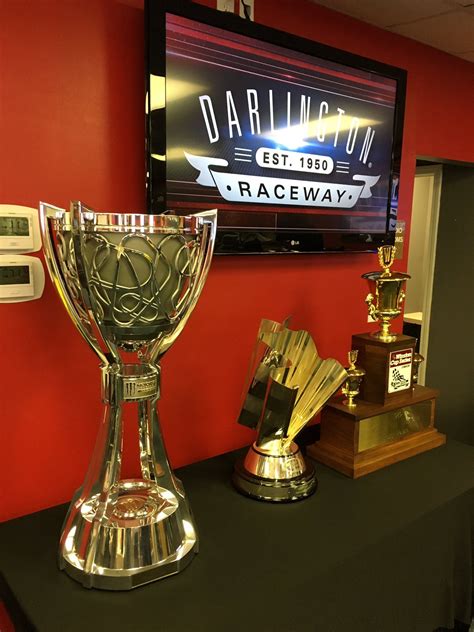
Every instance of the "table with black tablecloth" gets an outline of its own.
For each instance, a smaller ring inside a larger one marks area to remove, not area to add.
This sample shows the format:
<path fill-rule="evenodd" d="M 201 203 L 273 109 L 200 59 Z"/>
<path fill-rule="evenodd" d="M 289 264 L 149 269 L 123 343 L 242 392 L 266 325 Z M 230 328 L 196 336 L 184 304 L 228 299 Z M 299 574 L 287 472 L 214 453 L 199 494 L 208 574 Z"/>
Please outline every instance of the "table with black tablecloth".
<path fill-rule="evenodd" d="M 454 628 L 454 621 L 469 623 L 472 598 L 472 502 L 474 494 L 474 448 L 450 440 L 448 444 L 354 481 L 318 464 L 319 489 L 313 497 L 296 503 L 277 505 L 255 501 L 239 495 L 231 486 L 230 478 L 236 453 L 225 454 L 178 470 L 191 502 L 200 535 L 200 553 L 183 573 L 128 592 L 111 592 L 85 589 L 56 568 L 56 553 L 59 534 L 67 506 L 59 506 L 0 525 L 0 564 L 2 597 L 15 620 L 18 630 L 36 629 L 42 632 L 124 631 L 145 632 L 305 632 L 431 632 L 439 627 Z"/>

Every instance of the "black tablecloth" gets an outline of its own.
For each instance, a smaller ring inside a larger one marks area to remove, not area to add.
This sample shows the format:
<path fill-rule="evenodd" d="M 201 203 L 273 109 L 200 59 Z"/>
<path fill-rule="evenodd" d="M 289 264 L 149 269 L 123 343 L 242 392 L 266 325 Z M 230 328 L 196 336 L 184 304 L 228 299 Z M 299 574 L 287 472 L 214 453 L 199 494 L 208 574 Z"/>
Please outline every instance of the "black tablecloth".
<path fill-rule="evenodd" d="M 189 496 L 200 533 L 200 553 L 182 574 L 125 593 L 87 590 L 56 569 L 56 553 L 58 537 L 66 507 L 60 506 L 0 525 L 0 563 L 4 599 L 19 621 L 19 629 L 31 627 L 42 632 L 108 631 L 165 632 L 309 632 L 430 632 L 442 626 L 453 628 L 455 619 L 469 623 L 472 598 L 472 502 L 474 494 L 474 448 L 453 441 L 440 448 L 379 471 L 355 481 L 318 464 L 319 489 L 313 497 L 297 503 L 277 505 L 254 501 L 236 493 L 229 482 L 236 454 L 228 454 L 189 466 L 178 471 Z"/>

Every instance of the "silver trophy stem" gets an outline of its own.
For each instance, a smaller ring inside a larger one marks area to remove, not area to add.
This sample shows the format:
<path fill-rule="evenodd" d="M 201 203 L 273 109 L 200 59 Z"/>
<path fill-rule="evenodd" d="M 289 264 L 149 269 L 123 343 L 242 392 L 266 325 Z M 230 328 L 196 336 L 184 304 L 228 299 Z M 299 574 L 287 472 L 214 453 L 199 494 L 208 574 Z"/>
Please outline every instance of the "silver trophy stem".
<path fill-rule="evenodd" d="M 158 414 L 156 407 L 156 401 L 147 400 L 139 403 L 139 428 L 140 456 L 141 470 L 143 478 L 159 484 L 164 487 L 173 489 L 184 498 L 184 494 L 180 485 L 171 470 L 160 427 Z"/>
<path fill-rule="evenodd" d="M 154 409 L 151 405 L 150 401 L 139 403 L 138 416 L 139 439 L 140 453 L 140 463 L 142 475 L 145 480 L 155 481 L 165 474 L 160 464 L 154 461 L 151 438 L 154 433 L 150 431 L 150 419 L 153 413 Z M 154 431 L 159 433 L 159 427 Z"/>
<path fill-rule="evenodd" d="M 116 504 L 118 493 L 117 484 L 120 478 L 122 445 L 122 409 L 120 405 L 106 405 L 103 425 L 105 426 L 104 431 L 100 433 L 97 448 L 97 455 L 101 460 L 93 460 L 92 465 L 99 466 L 99 476 L 95 482 L 93 466 L 86 485 L 91 484 L 98 489 L 98 504 L 91 530 L 91 535 L 87 543 L 83 570 L 87 579 L 92 572 L 98 556 L 97 548 L 99 541 L 98 534 L 101 523 L 104 519 L 108 505 Z M 93 497 L 93 495 L 86 495 L 84 488 L 81 495 L 84 499 Z M 89 578 L 85 584 L 89 585 Z M 105 441 L 100 440 L 105 437 Z"/>
<path fill-rule="evenodd" d="M 111 495 L 114 486 L 120 479 L 122 446 L 122 406 L 120 402 L 105 404 L 104 418 L 97 439 L 91 463 L 82 488 L 82 495 L 87 498 L 98 494 L 98 504 L 96 518 L 100 520 L 104 514 L 107 503 L 112 500 Z"/>
<path fill-rule="evenodd" d="M 188 506 L 181 485 L 171 472 L 161 434 L 156 409 L 159 369 L 149 365 L 113 365 L 103 368 L 103 396 L 106 408 L 89 469 L 84 482 L 69 510 L 60 545 L 60 567 L 85 586 L 112 589 L 127 589 L 177 572 L 190 562 L 197 549 L 197 538 Z M 122 432 L 122 408 L 128 401 L 138 401 L 138 418 L 142 479 L 121 480 Z"/>

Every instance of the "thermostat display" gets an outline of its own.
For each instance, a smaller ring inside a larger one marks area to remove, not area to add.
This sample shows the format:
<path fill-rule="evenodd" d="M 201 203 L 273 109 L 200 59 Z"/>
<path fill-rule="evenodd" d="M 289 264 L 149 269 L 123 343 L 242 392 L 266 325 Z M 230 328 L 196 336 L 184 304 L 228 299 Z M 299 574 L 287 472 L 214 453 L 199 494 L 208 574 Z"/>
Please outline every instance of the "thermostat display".
<path fill-rule="evenodd" d="M 33 256 L 19 255 L 0 255 L 0 303 L 7 303 L 27 301 L 36 299 L 41 297 L 44 287 L 45 277 L 42 262 L 37 258 Z"/>
<path fill-rule="evenodd" d="M 29 236 L 30 232 L 28 217 L 18 217 L 0 216 L 0 236 Z"/>
<path fill-rule="evenodd" d="M 12 205 L 0 204 L 0 252 L 20 252 L 25 253 L 38 251 L 41 247 L 41 242 L 38 213 L 37 209 L 22 206 Z"/>
<path fill-rule="evenodd" d="M 27 265 L 16 266 L 14 265 L 8 265 L 4 266 L 0 264 L 0 285 L 19 285 L 30 284 L 30 267 Z"/>

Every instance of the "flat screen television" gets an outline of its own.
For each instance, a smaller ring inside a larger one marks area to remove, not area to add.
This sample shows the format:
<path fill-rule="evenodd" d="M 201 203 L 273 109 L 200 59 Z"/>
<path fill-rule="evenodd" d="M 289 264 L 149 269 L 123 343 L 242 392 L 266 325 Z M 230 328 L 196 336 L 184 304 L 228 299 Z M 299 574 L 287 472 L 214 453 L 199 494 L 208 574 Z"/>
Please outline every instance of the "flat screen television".
<path fill-rule="evenodd" d="M 149 0 L 146 7 L 147 65 L 147 111 L 148 203 L 151 214 L 169 210 L 181 214 L 219 208 L 217 254 L 373 251 L 381 244 L 393 243 L 397 209 L 406 79 L 406 71 L 254 23 L 240 17 L 184 1 Z"/>

